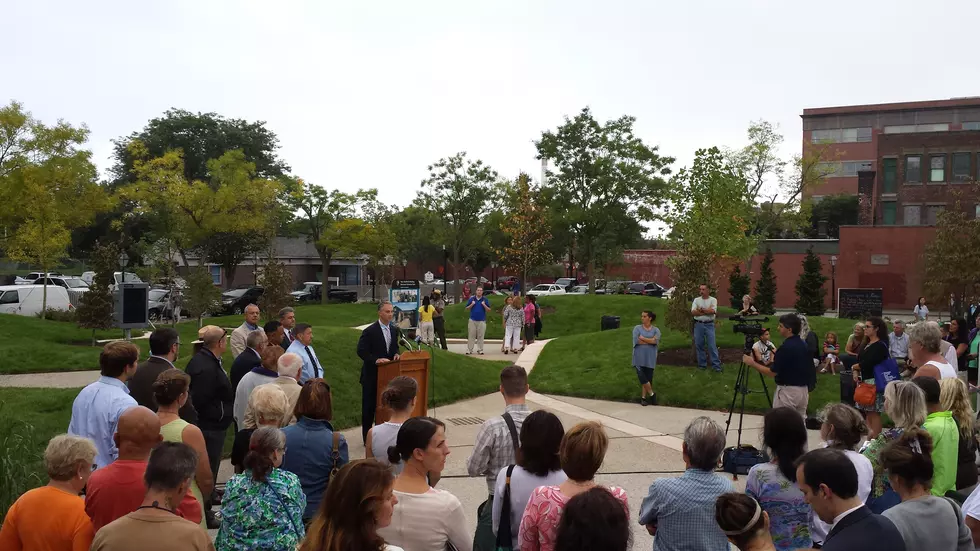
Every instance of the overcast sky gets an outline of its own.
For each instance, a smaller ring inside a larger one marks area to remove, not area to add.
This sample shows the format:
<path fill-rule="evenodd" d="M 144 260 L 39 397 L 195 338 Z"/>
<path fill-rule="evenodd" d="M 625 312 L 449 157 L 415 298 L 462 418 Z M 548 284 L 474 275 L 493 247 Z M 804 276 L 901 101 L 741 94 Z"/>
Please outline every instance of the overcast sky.
<path fill-rule="evenodd" d="M 536 178 L 541 174 L 532 141 L 588 104 L 602 120 L 628 114 L 636 117 L 638 135 L 684 165 L 699 147 L 742 145 L 748 123 L 763 118 L 778 124 L 785 135 L 784 154 L 788 157 L 801 150 L 801 115 L 803 108 L 980 95 L 975 23 L 980 20 L 980 1 L 968 0 L 941 2 L 828 0 L 817 2 L 711 0 L 682 2 L 553 0 L 301 2 L 281 1 L 54 2 L 6 2 L 2 10 L 5 51 L 0 81 L 0 101 L 18 99 L 38 118 L 88 124 L 95 159 L 103 173 L 110 166 L 111 140 L 132 133 L 170 107 L 266 122 L 281 140 L 280 154 L 298 176 L 323 186 L 348 190 L 377 186 L 384 201 L 404 206 L 412 200 L 429 163 L 464 149 L 509 177 L 526 170 Z"/>

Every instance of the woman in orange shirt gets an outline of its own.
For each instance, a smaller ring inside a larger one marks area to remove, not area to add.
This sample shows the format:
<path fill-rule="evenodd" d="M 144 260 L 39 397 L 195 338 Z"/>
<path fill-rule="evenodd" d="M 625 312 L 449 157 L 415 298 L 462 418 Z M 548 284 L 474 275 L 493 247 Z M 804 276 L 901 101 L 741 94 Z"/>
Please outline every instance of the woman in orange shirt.
<path fill-rule="evenodd" d="M 25 492 L 9 509 L 0 532 L 0 549 L 7 551 L 37 550 L 42 551 L 88 551 L 94 537 L 94 528 L 85 511 L 84 501 L 79 495 L 91 475 L 96 451 L 94 443 L 86 438 L 68 435 L 58 435 L 51 439 L 45 451 L 45 465 L 50 480 L 48 485 Z"/>

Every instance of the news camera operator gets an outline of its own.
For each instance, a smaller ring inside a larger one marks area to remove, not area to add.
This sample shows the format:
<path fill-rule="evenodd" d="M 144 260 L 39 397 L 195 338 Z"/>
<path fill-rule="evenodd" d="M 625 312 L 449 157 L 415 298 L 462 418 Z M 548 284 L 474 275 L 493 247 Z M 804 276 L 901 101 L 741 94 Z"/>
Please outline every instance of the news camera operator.
<path fill-rule="evenodd" d="M 773 362 L 771 366 L 764 365 L 755 359 L 754 355 L 743 354 L 743 363 L 752 367 L 764 375 L 774 377 L 776 384 L 772 408 L 785 407 L 793 408 L 805 419 L 812 373 L 814 369 L 812 355 L 806 344 L 800 337 L 801 321 L 795 314 L 786 314 L 779 317 L 778 331 L 785 339 L 781 347 L 773 352 Z"/>

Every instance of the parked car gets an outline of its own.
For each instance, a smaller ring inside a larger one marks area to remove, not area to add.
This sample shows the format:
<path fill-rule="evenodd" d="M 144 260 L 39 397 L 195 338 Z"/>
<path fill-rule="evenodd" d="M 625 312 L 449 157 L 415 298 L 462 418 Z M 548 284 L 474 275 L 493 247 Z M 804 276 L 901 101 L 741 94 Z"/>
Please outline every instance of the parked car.
<path fill-rule="evenodd" d="M 567 294 L 572 294 L 581 295 L 588 294 L 588 285 L 577 285 L 567 292 Z"/>
<path fill-rule="evenodd" d="M 316 281 L 304 282 L 301 289 L 290 293 L 298 303 L 317 303 L 321 301 L 322 293 L 322 282 Z M 328 292 L 328 300 L 343 302 L 356 302 L 358 298 L 357 291 L 334 287 L 331 287 Z"/>
<path fill-rule="evenodd" d="M 256 303 L 258 299 L 263 293 L 263 289 L 260 285 L 229 290 L 222 293 L 221 310 L 222 314 L 240 314 L 244 313 L 244 309 L 250 304 Z"/>
<path fill-rule="evenodd" d="M 14 314 L 28 316 L 37 316 L 41 311 L 44 298 L 44 285 L 9 285 L 0 287 L 0 313 Z M 46 305 L 48 309 L 67 310 L 75 309 L 70 301 L 67 290 L 58 286 L 51 285 L 47 287 Z"/>
<path fill-rule="evenodd" d="M 149 290 L 148 295 L 148 316 L 151 321 L 155 321 L 173 318 L 174 305 L 171 298 L 172 293 L 176 293 L 176 298 L 181 299 L 180 289 L 175 289 L 172 291 L 168 288 L 154 288 Z"/>
<path fill-rule="evenodd" d="M 95 271 L 87 271 L 82 273 L 80 277 L 87 285 L 91 286 L 93 282 L 95 275 Z"/>
<path fill-rule="evenodd" d="M 665 289 L 658 284 L 653 282 L 635 282 L 630 284 L 627 290 L 627 294 L 634 295 L 640 295 L 656 297 L 663 297 L 665 293 Z"/>
<path fill-rule="evenodd" d="M 497 278 L 496 284 L 496 288 L 500 290 L 510 290 L 513 286 L 518 280 L 517 276 L 504 275 Z"/>
<path fill-rule="evenodd" d="M 561 286 L 567 291 L 565 292 L 570 291 L 573 287 L 580 284 L 579 280 L 572 278 L 559 278 L 553 283 Z"/>
<path fill-rule="evenodd" d="M 633 281 L 607 281 L 605 285 L 601 290 L 597 287 L 595 294 L 611 295 L 614 294 L 624 294 L 629 286 Z"/>
<path fill-rule="evenodd" d="M 670 287 L 672 288 L 667 289 L 664 294 L 664 298 L 670 299 L 675 291 L 675 287 Z"/>
<path fill-rule="evenodd" d="M 565 287 L 559 284 L 539 284 L 526 293 L 527 295 L 540 296 L 546 296 L 563 295 L 567 294 Z"/>
<path fill-rule="evenodd" d="M 24 276 L 16 276 L 14 279 L 14 284 L 21 285 L 30 285 L 40 278 L 43 277 L 43 273 L 39 272 L 31 272 Z M 49 272 L 48 275 L 50 277 L 63 277 L 62 274 L 55 272 Z"/>
<path fill-rule="evenodd" d="M 46 278 L 39 278 L 34 281 L 34 285 L 44 285 L 45 283 L 49 286 L 57 286 L 66 290 L 68 294 L 70 303 L 74 306 L 79 305 L 83 294 L 89 290 L 88 286 L 81 278 L 66 276 L 50 276 Z"/>

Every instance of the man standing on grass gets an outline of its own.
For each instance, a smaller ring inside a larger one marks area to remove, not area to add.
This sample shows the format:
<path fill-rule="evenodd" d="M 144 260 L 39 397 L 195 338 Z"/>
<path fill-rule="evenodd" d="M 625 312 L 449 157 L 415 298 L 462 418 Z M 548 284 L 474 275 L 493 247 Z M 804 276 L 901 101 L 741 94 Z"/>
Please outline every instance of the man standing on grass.
<path fill-rule="evenodd" d="M 307 381 L 314 378 L 322 378 L 326 379 L 324 370 L 313 348 L 313 337 L 312 328 L 309 324 L 301 323 L 295 326 L 294 335 L 295 339 L 288 348 L 286 352 L 297 354 L 303 360 L 303 365 L 299 382 L 302 385 Z"/>
<path fill-rule="evenodd" d="M 94 442 L 97 452 L 94 461 L 97 468 L 106 467 L 116 460 L 118 452 L 114 438 L 120 416 L 127 410 L 138 405 L 136 401 L 129 393 L 126 383 L 138 371 L 139 349 L 135 344 L 125 341 L 114 341 L 105 345 L 99 359 L 100 369 L 100 378 L 82 389 L 74 401 L 72 407 L 72 413 L 67 432 L 71 435 L 89 438 Z"/>
<path fill-rule="evenodd" d="M 707 365 L 705 346 L 707 346 L 713 370 L 717 372 L 722 371 L 719 355 L 715 340 L 715 319 L 717 312 L 717 299 L 710 296 L 710 291 L 707 284 L 700 284 L 700 296 L 694 299 L 691 309 L 695 324 L 694 331 L 694 337 L 699 369 L 706 369 Z"/>
<path fill-rule="evenodd" d="M 433 316 L 434 329 L 437 337 L 440 340 L 442 349 L 447 350 L 445 322 L 444 312 L 446 304 L 442 297 L 441 291 L 437 289 L 433 291 L 432 305 L 435 309 Z"/>
<path fill-rule="evenodd" d="M 486 324 L 487 316 L 491 306 L 489 300 L 482 295 L 484 291 L 481 285 L 476 288 L 475 296 L 468 298 L 466 309 L 469 311 L 467 355 L 473 354 L 474 342 L 476 343 L 478 355 L 484 355 L 484 338 L 486 330 Z"/>
<path fill-rule="evenodd" d="M 492 513 L 497 476 L 501 469 L 516 462 L 516 453 L 520 446 L 519 435 L 523 422 L 531 412 L 526 403 L 526 395 L 529 391 L 526 369 L 512 364 L 501 371 L 499 389 L 505 401 L 505 410 L 502 416 L 491 418 L 484 422 L 477 435 L 471 456 L 467 459 L 467 471 L 470 476 L 485 476 L 490 497 L 478 507 L 478 519 L 473 548 L 477 551 L 490 551 L 494 549 L 494 535 L 492 529 Z"/>
<path fill-rule="evenodd" d="M 279 321 L 282 327 L 283 337 L 281 345 L 284 350 L 288 350 L 289 347 L 295 339 L 294 333 L 293 333 L 296 323 L 295 310 L 291 307 L 283 307 L 278 313 Z"/>
<path fill-rule="evenodd" d="M 246 338 L 249 333 L 259 330 L 260 328 L 258 324 L 260 315 L 260 311 L 258 306 L 254 304 L 250 304 L 244 309 L 245 318 L 243 324 L 234 330 L 231 335 L 230 344 L 233 359 L 238 357 L 246 348 Z"/>

